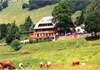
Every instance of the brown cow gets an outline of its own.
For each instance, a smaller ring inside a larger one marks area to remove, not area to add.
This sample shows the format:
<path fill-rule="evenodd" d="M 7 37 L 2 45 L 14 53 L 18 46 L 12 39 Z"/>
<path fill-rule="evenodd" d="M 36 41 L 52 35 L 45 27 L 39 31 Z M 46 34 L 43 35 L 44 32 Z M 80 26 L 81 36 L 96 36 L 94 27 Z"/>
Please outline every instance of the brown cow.
<path fill-rule="evenodd" d="M 80 63 L 80 61 L 74 61 L 73 60 L 72 65 L 79 65 Z"/>
<path fill-rule="evenodd" d="M 9 62 L 4 61 L 0 61 L 0 69 L 10 70 L 14 70 L 15 68 L 16 67 L 12 64 L 10 63 L 12 62 L 7 61 Z"/>

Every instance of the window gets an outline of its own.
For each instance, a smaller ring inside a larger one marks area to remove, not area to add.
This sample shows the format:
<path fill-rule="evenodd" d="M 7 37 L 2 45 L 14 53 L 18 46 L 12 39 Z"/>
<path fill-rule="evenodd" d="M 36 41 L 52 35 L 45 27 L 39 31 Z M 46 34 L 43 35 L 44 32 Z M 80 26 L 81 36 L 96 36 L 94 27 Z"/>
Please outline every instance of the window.
<path fill-rule="evenodd" d="M 43 33 L 43 36 L 45 36 L 45 33 Z"/>
<path fill-rule="evenodd" d="M 49 24 L 39 24 L 39 27 L 46 26 L 53 26 L 53 24 L 51 23 L 47 23 Z"/>
<path fill-rule="evenodd" d="M 39 35 L 42 36 L 42 34 Z"/>
<path fill-rule="evenodd" d="M 39 34 L 37 34 L 37 37 L 39 37 Z"/>
<path fill-rule="evenodd" d="M 46 36 L 48 36 L 48 33 L 46 33 Z"/>

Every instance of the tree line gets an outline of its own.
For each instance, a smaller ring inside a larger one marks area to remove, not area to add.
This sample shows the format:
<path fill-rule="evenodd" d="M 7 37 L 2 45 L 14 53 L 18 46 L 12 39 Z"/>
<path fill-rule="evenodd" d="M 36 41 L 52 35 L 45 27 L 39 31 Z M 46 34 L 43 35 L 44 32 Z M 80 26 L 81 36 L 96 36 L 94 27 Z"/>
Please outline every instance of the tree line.
<path fill-rule="evenodd" d="M 60 1 L 58 0 L 29 0 L 29 4 L 23 3 L 22 8 L 28 8 L 30 10 L 37 9 L 43 7 L 47 5 L 51 5 L 56 3 Z"/>
<path fill-rule="evenodd" d="M 47 5 L 50 5 L 55 4 L 63 0 L 29 0 L 29 4 L 25 3 L 23 3 L 22 8 L 24 9 L 28 8 L 29 11 L 43 7 Z M 77 0 L 79 1 L 73 0 L 75 1 L 71 0 L 65 0 L 69 2 L 70 2 L 72 10 L 72 12 L 76 12 L 75 11 L 84 9 L 91 1 L 92 0 Z M 0 0 L 0 10 L 1 12 L 4 8 L 8 7 L 8 4 L 9 0 Z M 97 0 L 99 5 L 100 8 L 100 1 L 98 0 Z"/>
<path fill-rule="evenodd" d="M 7 44 L 11 44 L 12 41 L 17 39 L 20 40 L 20 35 L 25 32 L 28 32 L 33 31 L 33 26 L 32 28 L 33 24 L 33 23 L 30 17 L 31 16 L 28 16 L 25 21 L 23 25 L 22 23 L 19 28 L 16 24 L 16 21 L 15 21 L 12 23 L 4 24 L 0 24 L 0 40 L 5 38 L 5 40 Z"/>
<path fill-rule="evenodd" d="M 22 7 L 23 9 L 28 8 L 30 10 L 38 9 L 39 8 L 43 7 L 47 5 L 50 5 L 55 4 L 63 0 L 29 0 L 29 4 L 25 3 L 23 3 Z M 79 0 L 77 1 L 73 0 L 75 1 L 71 0 L 65 0 L 69 2 L 70 2 L 72 10 L 72 12 L 76 12 L 75 11 L 84 9 L 90 2 L 92 0 Z M 98 1 L 99 3 L 100 4 L 100 1 Z M 100 5 L 99 5 L 99 6 L 100 6 Z"/>

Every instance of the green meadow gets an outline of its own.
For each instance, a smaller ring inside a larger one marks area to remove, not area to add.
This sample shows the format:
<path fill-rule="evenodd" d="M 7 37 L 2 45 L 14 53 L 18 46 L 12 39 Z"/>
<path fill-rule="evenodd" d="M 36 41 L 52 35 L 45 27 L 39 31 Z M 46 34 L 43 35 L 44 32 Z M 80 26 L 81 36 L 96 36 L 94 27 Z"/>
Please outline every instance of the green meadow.
<path fill-rule="evenodd" d="M 18 0 L 18 3 L 16 0 L 12 0 L 9 2 L 9 6 L 2 11 L 0 11 L 0 23 L 7 23 L 5 24 L 10 23 L 11 23 L 15 20 L 17 25 L 19 26 L 19 25 L 24 23 L 26 18 L 29 16 L 30 16 L 34 24 L 35 24 L 43 17 L 47 15 L 50 15 L 56 5 L 57 4 L 53 5 L 49 5 L 35 10 L 29 11 L 27 10 L 29 9 L 22 9 L 22 4 L 24 3 L 28 3 L 28 1 L 26 0 Z M 75 21 L 76 17 L 80 15 L 80 11 L 77 11 L 76 13 L 72 15 L 72 20 Z"/>
<path fill-rule="evenodd" d="M 38 68 L 38 66 L 41 61 L 45 63 L 45 64 L 49 61 L 51 61 L 53 67 L 54 66 L 55 68 L 51 70 L 59 70 L 59 69 L 62 65 L 65 69 L 67 65 L 68 67 L 69 65 L 69 70 L 72 70 L 71 67 L 70 67 L 73 61 L 80 61 L 80 66 L 81 66 L 82 63 L 86 63 L 86 66 L 90 66 L 88 70 L 100 70 L 96 67 L 99 67 L 100 63 L 100 39 L 98 40 L 88 41 L 84 38 L 79 38 L 77 39 L 72 39 L 56 41 L 46 42 L 37 43 L 27 44 L 21 44 L 21 50 L 17 51 L 12 51 L 14 50 L 10 47 L 12 46 L 0 46 L 0 60 L 9 61 L 11 61 L 18 69 L 18 64 L 21 63 L 23 63 L 25 69 L 28 70 L 28 69 L 26 68 L 32 68 L 30 69 L 29 70 L 32 70 L 35 68 Z M 28 3 L 27 0 L 18 0 L 18 3 L 16 0 L 12 0 L 9 2 L 9 6 L 7 8 L 0 12 L 0 23 L 12 23 L 15 19 L 16 21 L 16 23 L 19 27 L 19 25 L 24 23 L 25 19 L 29 16 L 30 16 L 34 24 L 36 24 L 43 16 L 51 14 L 52 11 L 56 5 L 49 5 L 36 10 L 28 11 L 28 9 L 22 9 L 22 4 L 25 3 L 23 2 Z M 77 16 L 80 16 L 81 12 L 82 11 L 77 11 L 72 15 L 72 19 L 74 23 L 75 21 Z M 21 40 L 22 40 L 29 36 L 28 34 L 24 35 L 25 34 L 21 35 Z M 5 39 L 4 39 L 0 41 L 1 44 L 5 42 Z M 76 66 L 76 70 L 78 70 L 77 68 L 81 68 Z M 88 67 L 84 67 L 86 68 Z"/>
<path fill-rule="evenodd" d="M 73 22 L 75 22 L 78 16 L 80 16 L 81 12 L 82 11 L 77 11 L 71 16 L 73 17 L 71 17 Z"/>
<path fill-rule="evenodd" d="M 22 47 L 20 51 L 14 52 L 13 49 L 12 50 L 10 46 L 2 47 L 0 47 L 0 60 L 9 61 L 11 61 L 18 69 L 18 64 L 21 63 L 25 64 L 24 65 L 24 68 L 33 68 L 38 67 L 39 64 L 42 60 L 44 63 L 48 63 L 46 62 L 51 61 L 52 63 L 52 65 L 64 65 L 71 66 L 72 61 L 76 61 L 79 60 L 80 62 L 80 66 L 82 63 L 86 63 L 86 65 L 91 65 L 95 64 L 99 65 L 100 63 L 100 40 L 90 41 L 86 41 L 85 38 L 77 38 L 79 39 L 75 39 L 63 40 L 59 41 L 45 42 L 39 43 L 27 44 L 23 44 L 21 45 Z M 28 63 L 30 64 L 27 64 Z"/>
<path fill-rule="evenodd" d="M 24 3 L 28 3 L 27 0 L 18 0 L 18 2 L 14 0 L 15 1 L 11 0 L 9 3 L 9 6 L 7 8 L 0 12 L 0 23 L 11 23 L 15 20 L 16 20 L 16 24 L 19 25 L 24 23 L 25 19 L 29 16 L 30 16 L 34 24 L 36 24 L 42 17 L 46 15 L 50 15 L 52 11 L 55 6 L 56 5 L 49 5 L 42 8 L 30 11 L 27 10 L 29 9 L 22 9 L 22 4 Z"/>

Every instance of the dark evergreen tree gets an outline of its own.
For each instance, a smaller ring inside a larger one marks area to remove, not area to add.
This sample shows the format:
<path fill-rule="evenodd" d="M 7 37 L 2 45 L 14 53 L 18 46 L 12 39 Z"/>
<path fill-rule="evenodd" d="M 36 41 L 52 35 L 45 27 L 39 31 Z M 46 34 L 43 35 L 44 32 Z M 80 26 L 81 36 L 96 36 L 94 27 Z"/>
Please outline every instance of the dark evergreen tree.
<path fill-rule="evenodd" d="M 20 25 L 21 32 L 22 31 L 30 31 L 30 29 L 33 25 L 33 23 L 29 15 L 26 19 L 24 24 Z"/>
<path fill-rule="evenodd" d="M 43 7 L 47 5 L 57 4 L 56 3 L 63 0 L 29 0 L 29 10 L 37 9 L 41 7 Z M 65 0 L 68 1 L 71 3 L 72 7 L 72 12 L 76 12 L 75 11 L 84 9 L 89 3 L 91 0 L 80 0 L 76 1 L 70 0 Z M 100 2 L 99 1 L 99 3 L 100 3 Z"/>
<path fill-rule="evenodd" d="M 10 24 L 12 25 L 9 24 L 7 29 L 8 29 L 7 35 L 6 38 L 6 43 L 10 44 L 13 40 L 18 39 L 20 39 L 19 29 L 16 25 L 14 20 L 14 23 Z"/>
<path fill-rule="evenodd" d="M 91 0 L 91 1 L 85 9 L 84 14 L 85 17 L 89 14 L 99 9 L 99 5 L 97 4 L 100 3 L 96 1 L 98 0 Z"/>
<path fill-rule="evenodd" d="M 75 23 L 77 27 L 78 26 L 84 23 L 84 18 L 83 11 L 82 11 L 80 16 L 78 17 L 77 18 Z"/>
<path fill-rule="evenodd" d="M 85 28 L 88 32 L 92 33 L 93 31 L 95 37 L 99 31 L 100 33 L 100 12 L 97 1 L 96 0 L 92 0 L 91 2 L 87 7 L 85 13 Z"/>
<path fill-rule="evenodd" d="M 91 13 L 86 17 L 85 24 L 85 30 L 89 32 L 90 33 L 92 33 L 93 32 L 95 37 L 96 35 L 97 37 L 97 33 L 100 32 L 100 13 L 99 15 L 100 12 L 99 11 L 95 11 Z"/>
<path fill-rule="evenodd" d="M 27 3 L 23 3 L 22 8 L 24 9 L 28 8 L 28 4 Z"/>
<path fill-rule="evenodd" d="M 4 38 L 5 36 L 6 38 L 7 30 L 7 25 L 5 24 L 0 24 L 0 39 Z"/>
<path fill-rule="evenodd" d="M 80 0 L 76 1 L 76 0 L 75 1 L 71 0 L 67 0 L 71 3 L 72 7 L 72 12 L 73 12 L 84 9 L 88 4 L 89 4 L 90 0 Z"/>
<path fill-rule="evenodd" d="M 41 7 L 45 7 L 43 6 L 54 4 L 60 1 L 61 0 L 29 0 L 29 10 L 37 9 Z"/>

